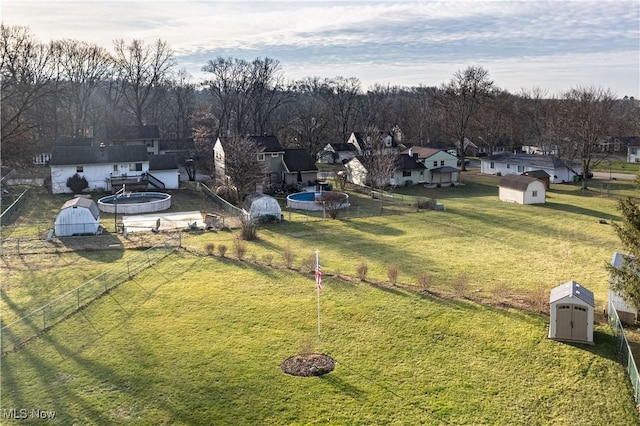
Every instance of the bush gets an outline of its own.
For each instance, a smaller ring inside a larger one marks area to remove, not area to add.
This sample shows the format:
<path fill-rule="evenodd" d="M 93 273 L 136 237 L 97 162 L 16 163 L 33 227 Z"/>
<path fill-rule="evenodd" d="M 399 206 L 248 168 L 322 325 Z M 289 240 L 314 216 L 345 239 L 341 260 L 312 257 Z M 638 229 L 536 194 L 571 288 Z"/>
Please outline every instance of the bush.
<path fill-rule="evenodd" d="M 468 292 L 469 283 L 469 279 L 467 275 L 462 274 L 457 276 L 455 280 L 453 281 L 452 286 L 455 293 L 459 295 L 465 297 Z"/>
<path fill-rule="evenodd" d="M 234 253 L 238 259 L 239 260 L 243 260 L 246 254 L 247 250 L 247 246 L 245 242 L 240 238 L 235 238 L 233 244 Z"/>
<path fill-rule="evenodd" d="M 295 258 L 295 255 L 291 248 L 289 246 L 285 247 L 285 248 L 283 252 L 284 262 L 286 267 L 290 269 L 292 266 L 293 262 Z"/>
<path fill-rule="evenodd" d="M 367 277 L 368 271 L 368 265 L 365 261 L 361 261 L 357 268 L 357 274 L 358 278 L 362 281 L 365 281 Z"/>
<path fill-rule="evenodd" d="M 83 192 L 89 186 L 87 181 L 85 177 L 81 176 L 77 173 L 72 176 L 68 178 L 66 184 L 71 189 L 74 194 L 78 194 Z"/>
<path fill-rule="evenodd" d="M 398 279 L 399 273 L 399 269 L 397 265 L 390 265 L 387 269 L 387 273 L 389 280 L 391 284 L 396 285 Z"/>
<path fill-rule="evenodd" d="M 310 254 L 305 258 L 303 260 L 303 266 L 305 270 L 310 271 L 314 271 L 315 269 L 315 260 L 316 262 L 315 254 Z"/>
<path fill-rule="evenodd" d="M 247 215 L 243 215 L 241 218 L 241 238 L 245 240 L 250 241 L 257 239 L 257 226 L 256 221 Z"/>
<path fill-rule="evenodd" d="M 417 201 L 416 205 L 418 209 L 429 210 L 433 210 L 435 209 L 436 201 L 435 199 L 421 199 Z"/>
<path fill-rule="evenodd" d="M 269 253 L 265 254 L 262 257 L 263 262 L 268 265 L 271 266 L 273 262 L 273 254 Z"/>
<path fill-rule="evenodd" d="M 430 288 L 432 284 L 433 278 L 430 274 L 426 273 L 421 273 L 418 277 L 418 285 L 426 289 Z"/>
<path fill-rule="evenodd" d="M 223 244 L 221 244 L 217 246 L 217 250 L 220 257 L 225 257 L 227 250 L 227 246 Z"/>
<path fill-rule="evenodd" d="M 281 218 L 274 215 L 267 214 L 265 215 L 261 215 L 259 218 L 259 223 L 263 224 L 278 223 L 281 219 Z"/>
<path fill-rule="evenodd" d="M 215 245 L 214 243 L 207 243 L 205 246 L 205 252 L 208 254 L 206 255 L 211 255 L 214 253 Z"/>

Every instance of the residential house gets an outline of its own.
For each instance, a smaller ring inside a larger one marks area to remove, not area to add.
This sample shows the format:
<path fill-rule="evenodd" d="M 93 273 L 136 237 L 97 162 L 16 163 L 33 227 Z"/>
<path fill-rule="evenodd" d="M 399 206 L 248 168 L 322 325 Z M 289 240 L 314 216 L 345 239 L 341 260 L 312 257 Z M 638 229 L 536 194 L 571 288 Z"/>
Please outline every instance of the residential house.
<path fill-rule="evenodd" d="M 498 175 L 521 174 L 535 170 L 542 170 L 549 174 L 551 183 L 559 183 L 572 182 L 580 178 L 581 172 L 581 167 L 575 163 L 570 166 L 564 161 L 555 157 L 530 154 L 504 154 L 481 158 L 481 173 L 486 174 Z"/>
<path fill-rule="evenodd" d="M 437 185 L 448 184 L 455 184 L 459 182 L 459 175 L 460 171 L 457 167 L 458 160 L 456 156 L 445 151 L 423 146 L 413 146 L 401 152 L 401 154 L 405 154 L 415 158 L 424 165 L 425 169 L 423 176 L 424 177 L 417 182 Z"/>
<path fill-rule="evenodd" d="M 303 148 L 296 148 L 292 149 L 284 149 L 282 177 L 284 185 L 305 185 L 310 186 L 316 182 L 318 170 L 313 159 L 307 150 Z"/>
<path fill-rule="evenodd" d="M 358 153 L 358 155 L 367 155 L 371 154 L 376 141 L 373 140 L 372 136 L 362 132 L 352 132 L 346 143 L 355 146 Z M 378 133 L 382 143 L 382 151 L 388 153 L 398 152 L 398 144 L 390 133 L 382 131 Z"/>
<path fill-rule="evenodd" d="M 191 158 L 194 154 L 195 148 L 194 140 L 191 138 L 184 139 L 163 139 L 159 141 L 159 154 L 174 154 L 181 163 L 185 159 Z"/>
<path fill-rule="evenodd" d="M 344 164 L 359 154 L 357 146 L 351 143 L 328 143 L 318 154 L 318 158 L 319 162 L 329 164 L 333 163 Z"/>
<path fill-rule="evenodd" d="M 267 136 L 246 136 L 257 144 L 260 150 L 258 154 L 258 161 L 263 162 L 265 166 L 265 172 L 264 187 L 276 187 L 282 185 L 283 158 L 285 151 L 282 147 L 277 137 L 272 134 Z M 214 173 L 215 181 L 221 184 L 229 182 L 229 178 L 225 171 L 226 167 L 225 152 L 229 150 L 235 137 L 219 137 L 216 141 L 213 148 L 214 166 Z"/>
<path fill-rule="evenodd" d="M 521 204 L 536 204 L 545 202 L 546 190 L 545 184 L 539 179 L 529 176 L 511 174 L 502 176 L 499 181 L 499 200 Z"/>
<path fill-rule="evenodd" d="M 175 162 L 175 156 L 173 160 L 160 156 L 154 160 L 158 171 L 163 170 L 163 181 L 150 173 L 150 161 L 146 146 L 142 145 L 124 146 L 106 146 L 102 144 L 98 146 L 56 146 L 53 150 L 50 163 L 52 186 L 52 192 L 56 194 L 73 192 L 67 186 L 67 180 L 76 173 L 88 181 L 88 191 L 113 191 L 125 185 L 128 189 L 139 189 L 143 190 L 148 188 L 165 189 L 179 188 L 177 166 L 169 172 L 166 168 L 171 161 Z M 170 173 L 174 176 L 169 178 Z"/>
<path fill-rule="evenodd" d="M 142 145 L 147 147 L 147 151 L 149 155 L 156 155 L 160 154 L 159 140 L 160 140 L 159 130 L 157 125 L 145 125 L 143 126 L 115 126 L 107 128 L 106 133 L 107 145 L 120 146 L 127 146 Z"/>
<path fill-rule="evenodd" d="M 66 138 L 61 138 L 53 142 L 49 147 L 50 148 L 57 146 L 93 146 L 93 139 L 86 137 L 80 137 L 76 138 L 68 137 Z M 49 165 L 50 160 L 52 155 L 51 150 L 47 150 L 39 153 L 33 156 L 33 165 Z"/>
<path fill-rule="evenodd" d="M 397 154 L 397 160 L 398 169 L 393 174 L 390 180 L 391 185 L 398 186 L 409 186 L 420 182 L 424 182 L 426 169 L 424 163 L 420 161 L 415 157 L 408 154 Z"/>
<path fill-rule="evenodd" d="M 627 145 L 627 163 L 640 163 L 640 137 L 632 137 L 624 138 Z"/>

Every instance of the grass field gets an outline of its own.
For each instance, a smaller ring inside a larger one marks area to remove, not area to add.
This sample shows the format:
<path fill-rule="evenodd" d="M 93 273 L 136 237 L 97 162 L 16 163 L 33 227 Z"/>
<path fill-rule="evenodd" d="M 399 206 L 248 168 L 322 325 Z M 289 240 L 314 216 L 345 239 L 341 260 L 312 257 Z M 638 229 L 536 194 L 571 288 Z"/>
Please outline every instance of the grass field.
<path fill-rule="evenodd" d="M 544 206 L 523 206 L 499 203 L 494 178 L 467 174 L 464 187 L 421 190 L 417 195 L 437 198 L 447 210 L 355 219 L 294 221 L 260 228 L 258 240 L 246 243 L 245 262 L 236 260 L 233 248 L 237 231 L 184 235 L 183 250 L 135 277 L 24 348 L 2 358 L 2 408 L 55 410 L 57 424 L 499 424 L 638 424 L 628 380 L 616 356 L 614 338 L 600 316 L 595 333 L 596 346 L 570 345 L 547 340 L 548 315 L 505 307 L 499 303 L 533 296 L 535 288 L 549 289 L 572 278 L 596 293 L 597 314 L 606 303 L 606 272 L 603 267 L 620 245 L 609 223 L 618 219 L 616 199 L 594 189 L 585 195 L 572 185 L 554 186 Z M 38 258 L 3 259 L 3 319 L 66 283 L 107 267 L 128 254 L 70 253 L 42 260 L 47 266 L 37 267 Z M 301 378 L 284 375 L 278 367 L 286 358 L 310 346 L 335 358 L 337 370 L 322 378 Z M 322 339 L 318 343 L 315 288 L 308 260 L 318 248 L 325 276 L 322 298 Z M 227 258 L 191 254 L 227 244 Z M 399 267 L 398 286 L 385 284 L 390 264 Z M 633 195 L 632 183 L 616 182 L 615 195 Z M 369 267 L 367 283 L 353 278 L 362 261 Z M 284 267 L 283 252 L 295 253 L 292 269 Z M 453 286 L 464 276 L 465 288 Z M 418 285 L 420 275 L 430 279 Z"/>

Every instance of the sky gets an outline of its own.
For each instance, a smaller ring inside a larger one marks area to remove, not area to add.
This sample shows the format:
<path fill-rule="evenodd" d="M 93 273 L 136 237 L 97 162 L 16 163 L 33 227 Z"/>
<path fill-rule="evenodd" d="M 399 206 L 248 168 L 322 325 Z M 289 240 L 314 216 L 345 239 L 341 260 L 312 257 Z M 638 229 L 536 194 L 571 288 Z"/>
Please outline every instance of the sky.
<path fill-rule="evenodd" d="M 554 96 L 575 87 L 598 87 L 609 89 L 620 97 L 632 96 L 640 100 L 640 0 L 559 0 L 545 1 L 527 0 L 369 1 L 365 0 L 283 1 L 138 0 L 124 1 L 101 0 L 2 0 L 1 15 L 3 24 L 28 26 L 40 41 L 69 38 L 97 44 L 110 50 L 115 39 L 153 41 L 161 38 L 174 50 L 178 68 L 186 70 L 197 84 L 207 78 L 201 67 L 219 56 L 250 60 L 267 57 L 278 60 L 287 81 L 309 77 L 357 77 L 365 90 L 375 84 L 395 86 L 438 86 L 451 80 L 455 72 L 472 65 L 484 67 L 497 86 L 513 93 L 539 88 Z"/>

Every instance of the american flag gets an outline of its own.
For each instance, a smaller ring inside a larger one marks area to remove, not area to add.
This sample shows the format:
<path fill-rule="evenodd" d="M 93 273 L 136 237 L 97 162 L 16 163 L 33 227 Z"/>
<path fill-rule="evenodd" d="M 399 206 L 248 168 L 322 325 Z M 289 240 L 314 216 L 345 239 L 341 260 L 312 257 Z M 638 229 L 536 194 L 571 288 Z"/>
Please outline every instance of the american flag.
<path fill-rule="evenodd" d="M 318 290 L 322 290 L 322 272 L 318 256 L 316 256 L 316 260 L 315 277 Z"/>

